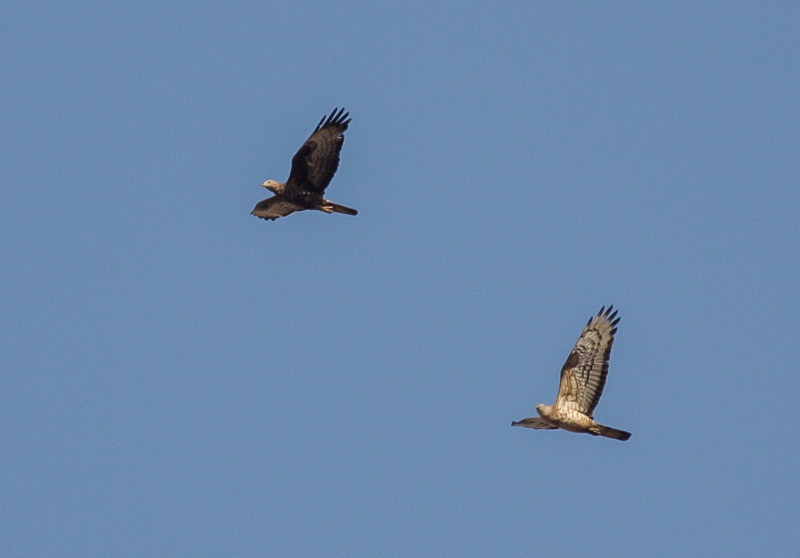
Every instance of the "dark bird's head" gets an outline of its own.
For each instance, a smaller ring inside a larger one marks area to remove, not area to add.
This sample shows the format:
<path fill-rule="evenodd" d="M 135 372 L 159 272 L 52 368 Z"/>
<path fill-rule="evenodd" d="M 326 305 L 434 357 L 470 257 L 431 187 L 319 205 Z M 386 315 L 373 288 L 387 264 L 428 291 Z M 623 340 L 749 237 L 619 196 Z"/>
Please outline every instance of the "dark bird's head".
<path fill-rule="evenodd" d="M 267 180 L 261 185 L 276 194 L 282 194 L 284 190 L 285 184 L 272 180 Z"/>

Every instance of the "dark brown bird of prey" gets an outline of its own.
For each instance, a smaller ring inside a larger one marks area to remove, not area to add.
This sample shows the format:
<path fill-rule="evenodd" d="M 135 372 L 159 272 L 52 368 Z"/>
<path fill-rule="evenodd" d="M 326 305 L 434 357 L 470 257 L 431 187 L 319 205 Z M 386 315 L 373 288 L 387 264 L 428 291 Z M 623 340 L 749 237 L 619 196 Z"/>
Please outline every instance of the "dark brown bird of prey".
<path fill-rule="evenodd" d="M 611 350 L 618 324 L 617 311 L 612 313 L 613 305 L 606 310 L 603 306 L 597 316 L 590 318 L 587 324 L 562 369 L 559 393 L 555 404 L 551 406 L 540 404 L 536 407 L 539 417 L 526 418 L 518 422 L 512 422 L 512 426 L 519 426 L 537 429 L 563 429 L 573 432 L 581 432 L 608 437 L 623 441 L 627 440 L 631 437 L 630 433 L 602 425 L 593 420 L 593 413 L 603 392 L 607 377 Z"/>
<path fill-rule="evenodd" d="M 258 203 L 250 214 L 268 220 L 274 220 L 297 211 L 312 209 L 323 211 L 327 213 L 337 212 L 349 215 L 358 215 L 357 210 L 326 200 L 323 195 L 339 166 L 340 154 L 344 141 L 344 134 L 350 121 L 343 107 L 341 110 L 334 109 L 330 116 L 324 116 L 317 126 L 314 132 L 293 157 L 290 175 L 286 183 L 269 180 L 261 184 L 275 195 Z"/>

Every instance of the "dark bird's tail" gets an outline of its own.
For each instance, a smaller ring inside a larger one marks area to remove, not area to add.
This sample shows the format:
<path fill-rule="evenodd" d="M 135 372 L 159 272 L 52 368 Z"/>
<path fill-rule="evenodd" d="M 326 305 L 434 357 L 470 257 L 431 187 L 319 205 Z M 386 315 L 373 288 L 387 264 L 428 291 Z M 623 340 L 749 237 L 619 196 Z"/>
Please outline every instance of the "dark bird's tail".
<path fill-rule="evenodd" d="M 631 437 L 631 433 L 620 430 L 613 428 L 601 425 L 598 430 L 597 434 L 607 437 L 615 439 L 622 441 L 627 441 Z"/>
<path fill-rule="evenodd" d="M 345 214 L 354 216 L 358 214 L 358 211 L 354 209 L 338 204 L 332 202 L 328 202 L 331 206 L 333 211 Z"/>

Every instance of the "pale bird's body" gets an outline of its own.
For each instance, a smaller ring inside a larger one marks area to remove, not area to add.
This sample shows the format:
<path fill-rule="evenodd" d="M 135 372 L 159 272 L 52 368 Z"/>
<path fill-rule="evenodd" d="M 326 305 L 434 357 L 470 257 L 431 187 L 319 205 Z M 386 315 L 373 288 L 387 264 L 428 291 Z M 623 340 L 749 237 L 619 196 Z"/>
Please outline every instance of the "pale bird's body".
<path fill-rule="evenodd" d="M 562 369 L 559 392 L 556 402 L 552 406 L 541 404 L 536 406 L 539 417 L 526 418 L 518 422 L 512 422 L 512 426 L 519 426 L 537 429 L 563 429 L 568 431 L 608 437 L 624 441 L 630 439 L 631 433 L 602 425 L 594 420 L 593 413 L 602 394 L 607 378 L 611 349 L 619 320 L 611 305 L 607 311 L 603 307 L 596 317 L 590 319 Z"/>

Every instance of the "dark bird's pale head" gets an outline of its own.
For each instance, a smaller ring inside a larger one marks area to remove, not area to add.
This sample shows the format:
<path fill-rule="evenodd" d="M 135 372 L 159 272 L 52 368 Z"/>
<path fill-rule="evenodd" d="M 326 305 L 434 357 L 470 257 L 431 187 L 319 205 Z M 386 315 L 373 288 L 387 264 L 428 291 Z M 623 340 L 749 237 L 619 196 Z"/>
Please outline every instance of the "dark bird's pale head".
<path fill-rule="evenodd" d="M 278 182 L 273 180 L 267 180 L 261 185 L 276 194 L 281 194 L 283 190 L 284 184 Z"/>

